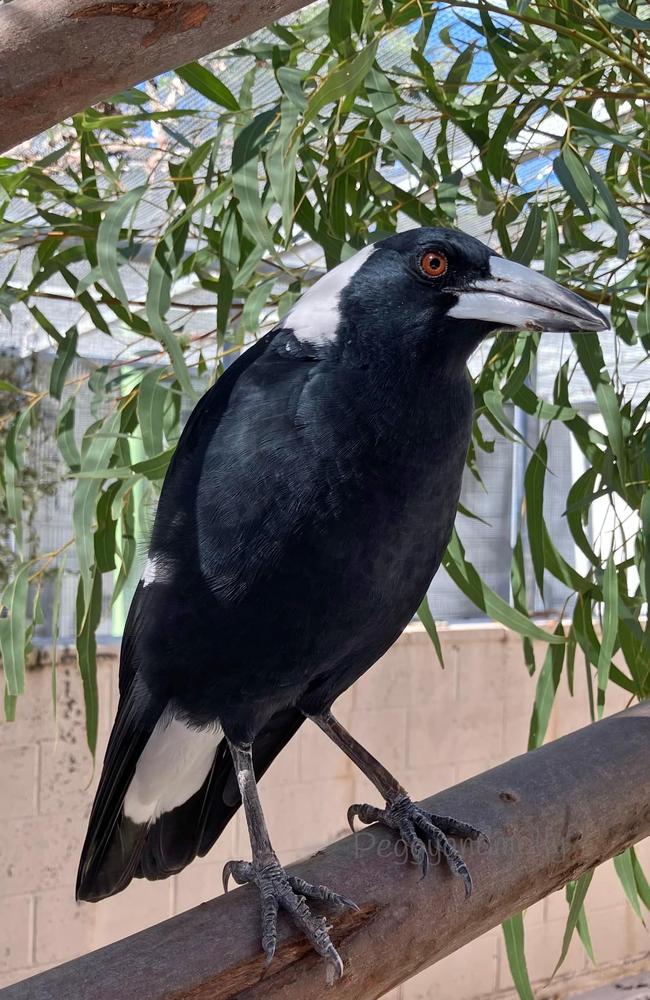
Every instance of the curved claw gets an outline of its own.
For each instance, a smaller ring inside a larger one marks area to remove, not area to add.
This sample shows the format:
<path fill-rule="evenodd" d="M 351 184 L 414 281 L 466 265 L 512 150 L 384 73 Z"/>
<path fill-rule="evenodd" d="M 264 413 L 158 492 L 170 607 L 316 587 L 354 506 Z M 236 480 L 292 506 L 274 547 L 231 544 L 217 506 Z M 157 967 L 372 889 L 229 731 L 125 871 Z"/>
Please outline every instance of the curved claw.
<path fill-rule="evenodd" d="M 229 881 L 232 876 L 232 870 L 233 862 L 229 860 L 224 866 L 222 873 L 222 882 L 224 894 L 227 894 L 229 890 Z"/>
<path fill-rule="evenodd" d="M 333 980 L 335 981 L 342 978 L 344 970 L 343 962 L 338 952 L 334 946 L 330 945 L 325 956 L 328 962 L 328 966 L 333 969 Z"/>
<path fill-rule="evenodd" d="M 347 811 L 347 821 L 352 833 L 355 834 L 356 832 L 354 824 L 354 820 L 358 815 L 358 805 L 350 805 Z"/>
<path fill-rule="evenodd" d="M 222 884 L 224 889 L 224 893 L 228 894 L 229 888 L 229 881 L 231 876 L 237 884 L 242 885 L 250 880 L 249 866 L 247 862 L 231 860 L 224 865 L 222 876 Z"/>

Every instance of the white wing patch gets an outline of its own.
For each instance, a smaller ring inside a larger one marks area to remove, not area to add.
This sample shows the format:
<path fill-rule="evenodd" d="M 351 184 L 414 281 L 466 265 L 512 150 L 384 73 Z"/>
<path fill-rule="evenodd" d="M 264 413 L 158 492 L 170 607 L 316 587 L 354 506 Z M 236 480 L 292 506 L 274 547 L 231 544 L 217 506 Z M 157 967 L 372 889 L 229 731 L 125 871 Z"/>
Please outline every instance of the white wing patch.
<path fill-rule="evenodd" d="M 222 729 L 213 726 L 201 729 L 193 728 L 184 721 L 166 714 L 161 717 L 151 735 L 141 755 L 124 800 L 124 814 L 136 823 L 152 823 L 161 815 L 184 803 L 200 789 L 208 775 L 214 759 L 217 747 L 223 735 Z"/>
<path fill-rule="evenodd" d="M 282 326 L 291 329 L 297 340 L 317 345 L 323 345 L 333 341 L 340 321 L 340 295 L 355 274 L 359 270 L 376 248 L 371 244 L 324 275 L 307 290 L 289 311 L 282 322 Z"/>

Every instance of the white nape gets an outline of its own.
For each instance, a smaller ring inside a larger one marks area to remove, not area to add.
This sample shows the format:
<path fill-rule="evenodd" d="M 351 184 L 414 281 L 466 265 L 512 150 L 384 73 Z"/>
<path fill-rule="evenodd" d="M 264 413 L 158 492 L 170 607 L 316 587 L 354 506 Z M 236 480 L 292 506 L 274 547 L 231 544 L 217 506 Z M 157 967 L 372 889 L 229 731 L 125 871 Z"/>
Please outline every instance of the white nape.
<path fill-rule="evenodd" d="M 124 798 L 124 814 L 138 824 L 153 822 L 161 815 L 181 805 L 200 789 L 208 775 L 219 743 L 223 735 L 222 730 L 215 726 L 199 729 L 191 727 L 188 723 L 165 713 L 155 727 L 138 761 L 135 773 Z"/>
<path fill-rule="evenodd" d="M 371 244 L 328 272 L 306 291 L 285 316 L 281 325 L 291 330 L 298 340 L 316 345 L 323 345 L 333 341 L 340 321 L 340 295 L 355 274 L 375 250 L 375 245 Z"/>
<path fill-rule="evenodd" d="M 149 555 L 147 559 L 142 579 L 144 588 L 156 582 L 161 583 L 168 582 L 171 577 L 169 567 L 165 565 L 161 557 Z"/>

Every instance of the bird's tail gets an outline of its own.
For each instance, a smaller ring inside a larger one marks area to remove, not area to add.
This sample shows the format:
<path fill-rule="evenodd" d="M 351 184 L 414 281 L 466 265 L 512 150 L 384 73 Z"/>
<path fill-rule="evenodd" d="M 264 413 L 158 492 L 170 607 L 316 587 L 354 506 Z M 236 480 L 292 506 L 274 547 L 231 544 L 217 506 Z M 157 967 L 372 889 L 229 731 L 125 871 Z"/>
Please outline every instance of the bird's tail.
<path fill-rule="evenodd" d="M 94 902 L 123 890 L 134 876 L 158 880 L 179 872 L 197 856 L 203 856 L 210 850 L 240 805 L 241 800 L 228 746 L 219 729 L 196 730 L 158 710 L 142 709 L 134 692 L 128 692 L 122 699 L 107 751 L 82 853 L 77 880 L 77 898 Z M 303 722 L 303 715 L 292 708 L 277 714 L 254 741 L 253 755 L 256 777 L 260 777 Z"/>

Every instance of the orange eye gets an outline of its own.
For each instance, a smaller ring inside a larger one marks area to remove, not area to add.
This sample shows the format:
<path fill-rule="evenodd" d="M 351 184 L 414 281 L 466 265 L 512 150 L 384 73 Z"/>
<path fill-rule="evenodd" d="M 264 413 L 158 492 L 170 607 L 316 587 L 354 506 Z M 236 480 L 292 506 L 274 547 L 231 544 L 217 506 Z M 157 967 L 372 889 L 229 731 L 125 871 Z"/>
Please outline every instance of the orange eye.
<path fill-rule="evenodd" d="M 420 258 L 420 265 L 423 272 L 429 277 L 437 278 L 445 274 L 448 266 L 447 259 L 444 254 L 437 251 L 428 251 Z"/>

